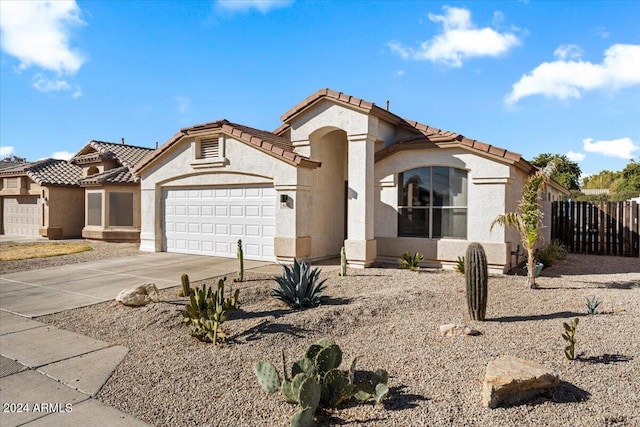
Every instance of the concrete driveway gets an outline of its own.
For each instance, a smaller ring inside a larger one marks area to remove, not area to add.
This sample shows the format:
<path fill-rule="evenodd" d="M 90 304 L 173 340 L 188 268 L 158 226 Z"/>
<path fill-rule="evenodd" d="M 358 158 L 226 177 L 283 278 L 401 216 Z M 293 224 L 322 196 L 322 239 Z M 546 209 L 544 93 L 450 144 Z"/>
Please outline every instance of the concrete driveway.
<path fill-rule="evenodd" d="M 0 277 L 0 309 L 27 317 L 35 317 L 112 300 L 123 289 L 147 283 L 153 283 L 160 289 L 180 285 L 180 275 L 187 272 L 192 282 L 214 276 L 235 274 L 237 267 L 237 259 L 158 252 L 142 254 L 123 258 L 95 261 L 85 263 L 7 274 Z M 244 265 L 246 270 L 268 265 L 272 263 L 245 260 Z"/>

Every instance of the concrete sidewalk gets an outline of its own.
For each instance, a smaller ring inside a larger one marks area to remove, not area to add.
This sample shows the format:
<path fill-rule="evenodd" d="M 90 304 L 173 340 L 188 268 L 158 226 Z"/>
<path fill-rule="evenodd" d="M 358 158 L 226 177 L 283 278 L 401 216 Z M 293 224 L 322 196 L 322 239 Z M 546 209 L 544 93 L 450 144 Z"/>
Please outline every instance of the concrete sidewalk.
<path fill-rule="evenodd" d="M 237 261 L 233 259 L 166 253 L 150 253 L 128 257 L 8 274 L 0 278 L 0 401 L 3 411 L 0 416 L 0 426 L 143 426 L 148 424 L 93 399 L 128 352 L 126 347 L 116 346 L 36 321 L 30 318 L 113 300 L 120 290 L 146 283 L 155 283 L 159 289 L 178 286 L 181 273 L 188 273 L 192 281 L 220 275 L 230 275 L 236 272 Z M 271 271 L 275 264 L 245 260 L 245 269 Z"/>

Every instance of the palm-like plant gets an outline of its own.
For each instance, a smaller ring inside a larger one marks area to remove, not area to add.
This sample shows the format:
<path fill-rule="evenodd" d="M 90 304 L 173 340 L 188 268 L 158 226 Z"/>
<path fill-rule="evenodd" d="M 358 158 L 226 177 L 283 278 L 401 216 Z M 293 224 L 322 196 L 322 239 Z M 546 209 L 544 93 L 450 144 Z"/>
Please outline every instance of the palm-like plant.
<path fill-rule="evenodd" d="M 553 165 L 551 165 L 544 169 L 539 170 L 528 179 L 523 190 L 522 197 L 520 201 L 516 212 L 510 212 L 496 217 L 492 223 L 490 229 L 492 230 L 496 224 L 508 227 L 512 227 L 516 229 L 520 235 L 522 244 L 527 252 L 528 258 L 528 283 L 531 288 L 536 288 L 535 277 L 535 245 L 539 239 L 541 230 L 543 226 L 542 221 L 543 215 L 540 204 L 540 194 L 545 188 L 549 180 Z"/>
<path fill-rule="evenodd" d="M 284 302 L 294 309 L 300 309 L 310 307 L 317 307 L 320 303 L 320 294 L 325 288 L 324 284 L 327 279 L 323 280 L 316 284 L 320 273 L 319 268 L 311 269 L 310 264 L 306 261 L 299 262 L 295 258 L 292 266 L 283 265 L 283 275 L 275 278 L 276 282 L 279 284 L 279 288 L 273 288 L 270 295 Z"/>

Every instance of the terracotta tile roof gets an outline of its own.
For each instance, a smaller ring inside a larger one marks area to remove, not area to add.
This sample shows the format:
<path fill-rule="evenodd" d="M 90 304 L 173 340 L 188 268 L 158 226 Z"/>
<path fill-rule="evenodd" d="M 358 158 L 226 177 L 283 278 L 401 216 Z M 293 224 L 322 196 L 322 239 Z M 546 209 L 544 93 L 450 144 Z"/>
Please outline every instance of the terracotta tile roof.
<path fill-rule="evenodd" d="M 320 90 L 308 97 L 281 116 L 281 120 L 285 123 L 275 130 L 275 134 L 281 135 L 289 128 L 291 120 L 301 112 L 323 99 L 327 99 L 379 117 L 391 123 L 416 133 L 416 137 L 398 141 L 376 153 L 376 161 L 400 150 L 422 146 L 426 143 L 453 143 L 519 164 L 526 169 L 530 170 L 534 167 L 528 163 L 519 154 L 469 138 L 457 133 L 432 127 L 412 120 L 405 119 L 379 107 L 375 104 L 343 93 L 326 88 Z"/>
<path fill-rule="evenodd" d="M 147 155 L 144 159 L 139 162 L 133 170 L 133 174 L 139 174 L 139 172 L 151 163 L 163 153 L 185 136 L 193 135 L 203 131 L 212 130 L 216 130 L 268 153 L 289 163 L 301 166 L 314 168 L 320 166 L 320 162 L 308 158 L 294 152 L 294 148 L 291 142 L 287 139 L 268 131 L 261 130 L 231 122 L 225 119 L 216 121 L 192 126 L 184 128 L 174 135 L 155 151 Z"/>
<path fill-rule="evenodd" d="M 132 174 L 130 169 L 126 166 L 122 166 L 117 168 L 111 169 L 104 172 L 87 177 L 79 180 L 79 184 L 82 186 L 99 185 L 107 183 L 114 184 L 133 184 L 138 183 L 140 179 Z"/>
<path fill-rule="evenodd" d="M 109 142 L 91 140 L 75 155 L 69 161 L 73 163 L 86 163 L 100 160 L 95 155 L 96 151 L 102 159 L 114 160 L 120 164 L 129 168 L 133 168 L 137 162 L 155 149 Z"/>
<path fill-rule="evenodd" d="M 48 158 L 34 162 L 24 163 L 0 170 L 0 176 L 15 176 L 26 175 L 35 182 L 41 185 L 78 185 L 78 180 L 82 178 L 82 168 L 76 165 L 63 160 L 53 159 Z"/>

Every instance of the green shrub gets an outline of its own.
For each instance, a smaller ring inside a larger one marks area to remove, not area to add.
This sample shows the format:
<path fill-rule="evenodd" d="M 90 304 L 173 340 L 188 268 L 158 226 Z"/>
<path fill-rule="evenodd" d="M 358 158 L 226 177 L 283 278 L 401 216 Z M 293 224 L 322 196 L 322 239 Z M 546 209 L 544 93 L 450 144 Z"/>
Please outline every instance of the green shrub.
<path fill-rule="evenodd" d="M 541 249 L 537 253 L 536 258 L 539 262 L 543 263 L 545 268 L 549 267 L 559 260 L 566 258 L 567 251 L 559 241 L 555 240 L 550 243 Z"/>
<path fill-rule="evenodd" d="M 367 379 L 359 382 L 355 380 L 356 374 L 355 370 L 356 358 L 352 360 L 348 371 L 339 370 L 342 360 L 342 352 L 339 346 L 329 339 L 325 338 L 309 347 L 303 358 L 295 362 L 288 373 L 284 351 L 282 353 L 282 377 L 275 366 L 269 362 L 259 361 L 254 363 L 253 370 L 262 388 L 270 394 L 279 390 L 288 402 L 298 404 L 300 409 L 291 419 L 291 426 L 305 426 L 314 425 L 313 416 L 319 406 L 326 407 L 336 407 L 353 398 L 362 402 L 372 400 L 379 404 L 389 391 L 387 384 L 388 378 L 387 372 L 383 370 L 377 370 L 369 375 Z"/>
<path fill-rule="evenodd" d="M 290 267 L 283 264 L 283 275 L 275 278 L 280 288 L 273 288 L 270 295 L 284 302 L 292 308 L 297 309 L 301 309 L 318 306 L 320 303 L 320 295 L 325 288 L 324 284 L 327 279 L 318 282 L 320 271 L 318 268 L 312 270 L 310 264 L 306 261 L 300 262 L 294 258 L 294 264 Z"/>
<path fill-rule="evenodd" d="M 402 258 L 398 260 L 400 268 L 407 269 L 414 271 L 418 269 L 420 263 L 423 259 L 423 255 L 418 252 L 415 253 L 415 255 L 413 255 L 408 251 L 402 254 Z"/>
<path fill-rule="evenodd" d="M 456 263 L 455 269 L 458 273 L 465 274 L 465 257 L 463 256 L 458 256 Z"/>

